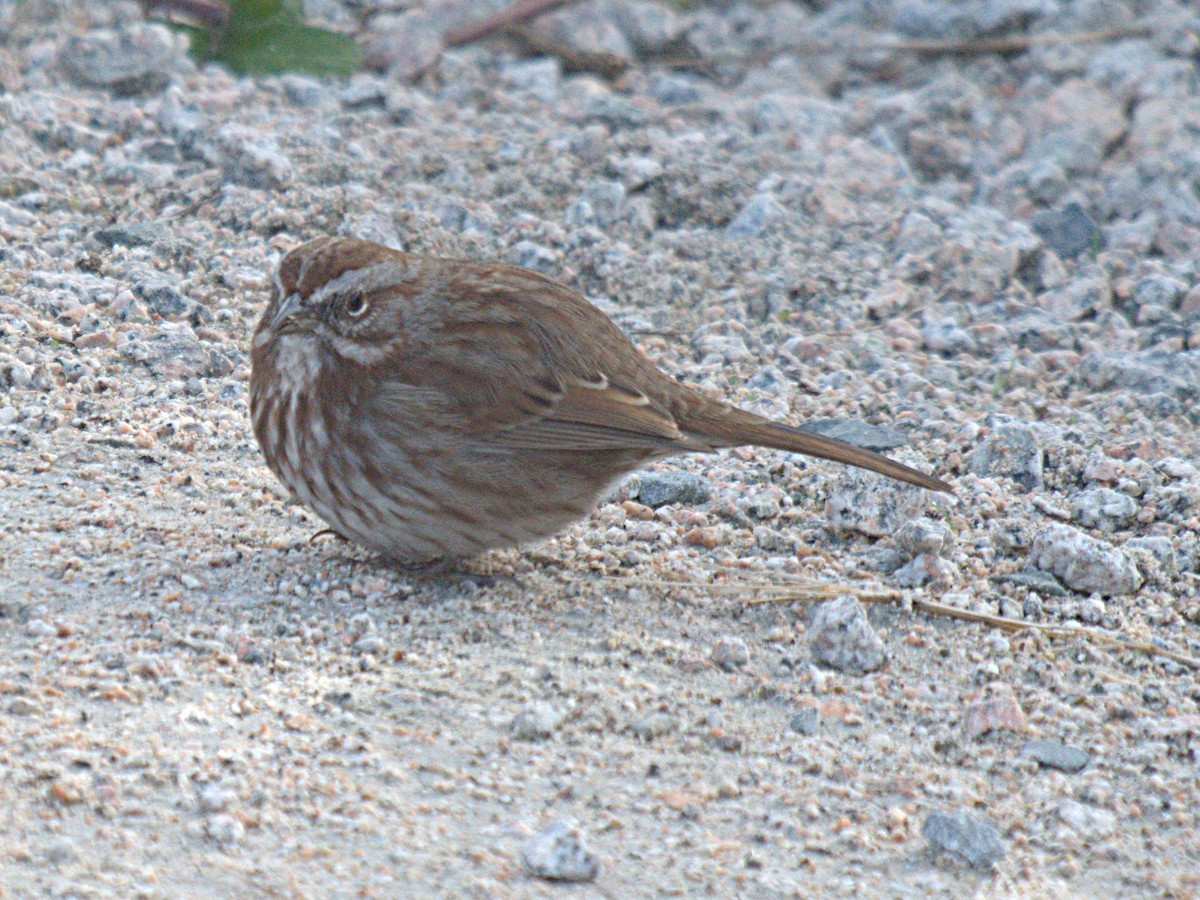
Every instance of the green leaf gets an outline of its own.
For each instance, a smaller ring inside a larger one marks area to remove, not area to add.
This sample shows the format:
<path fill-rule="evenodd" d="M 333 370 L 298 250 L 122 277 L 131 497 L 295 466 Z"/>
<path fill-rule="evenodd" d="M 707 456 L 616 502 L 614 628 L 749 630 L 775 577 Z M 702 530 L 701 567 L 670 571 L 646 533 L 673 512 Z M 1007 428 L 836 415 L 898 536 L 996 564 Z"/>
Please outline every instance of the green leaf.
<path fill-rule="evenodd" d="M 350 37 L 329 30 L 306 25 L 285 15 L 279 15 L 259 24 L 235 30 L 232 20 L 218 50 L 217 58 L 239 74 L 275 74 L 288 71 L 302 71 L 317 75 L 348 75 L 360 67 L 362 52 Z"/>
<path fill-rule="evenodd" d="M 214 56 L 212 35 L 209 29 L 203 27 L 177 23 L 169 23 L 169 27 L 176 31 L 186 34 L 189 38 L 191 55 L 198 60 L 205 62 L 211 60 Z"/>
<path fill-rule="evenodd" d="M 316 75 L 349 75 L 361 66 L 362 52 L 350 37 L 330 30 L 303 24 L 303 0 L 233 0 L 225 29 L 216 32 L 202 27 L 175 25 L 190 36 L 192 56 L 201 61 L 217 60 L 239 74 L 276 74 L 289 71 L 301 71 Z"/>

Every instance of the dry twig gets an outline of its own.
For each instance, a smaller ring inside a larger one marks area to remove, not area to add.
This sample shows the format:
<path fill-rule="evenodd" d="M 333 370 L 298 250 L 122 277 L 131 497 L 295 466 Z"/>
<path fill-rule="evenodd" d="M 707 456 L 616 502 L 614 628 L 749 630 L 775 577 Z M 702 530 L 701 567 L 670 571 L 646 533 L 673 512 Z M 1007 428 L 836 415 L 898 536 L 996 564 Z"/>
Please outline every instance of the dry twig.
<path fill-rule="evenodd" d="M 896 51 L 928 56 L 966 56 L 1022 52 L 1036 46 L 1071 44 L 1101 43 L 1132 37 L 1144 37 L 1153 33 L 1148 26 L 1136 26 L 1077 32 L 1049 32 L 956 40 L 934 39 L 907 39 L 889 35 L 864 39 L 840 41 L 811 41 L 773 48 L 756 54 L 713 54 L 702 56 L 661 56 L 651 60 L 659 64 L 682 68 L 721 63 L 763 64 L 782 54 L 815 55 L 848 54 L 875 51 Z"/>
<path fill-rule="evenodd" d="M 219 0 L 144 0 L 143 5 L 147 16 L 160 9 L 168 13 L 177 13 L 203 27 L 215 30 L 223 29 L 228 23 L 230 14 L 229 7 Z"/>
<path fill-rule="evenodd" d="M 586 51 L 575 48 L 564 42 L 538 32 L 526 26 L 510 26 L 504 30 L 504 35 L 515 40 L 523 51 L 531 55 L 552 56 L 558 58 L 566 72 L 586 72 L 596 74 L 607 79 L 613 79 L 625 72 L 630 64 L 628 60 L 614 54 L 596 51 Z"/>
<path fill-rule="evenodd" d="M 523 0 L 490 15 L 450 30 L 443 35 L 443 45 L 447 47 L 456 47 L 471 43 L 505 30 L 572 1 L 573 0 Z"/>
<path fill-rule="evenodd" d="M 746 605 L 794 602 L 822 602 L 847 594 L 855 596 L 860 602 L 900 605 L 906 601 L 902 591 L 887 588 L 812 581 L 779 583 L 720 584 L 617 577 L 621 581 L 642 586 L 671 588 L 686 587 L 713 593 L 743 594 L 749 591 L 774 593 L 776 596 L 756 596 L 745 600 Z M 1165 658 L 1200 671 L 1200 658 L 1159 646 L 1150 642 L 1131 639 L 1093 628 L 1034 623 L 1016 619 L 963 609 L 927 600 L 912 598 L 912 608 L 932 615 L 979 623 L 1009 633 L 1034 632 L 1061 639 L 1083 638 L 1103 646 Z"/>

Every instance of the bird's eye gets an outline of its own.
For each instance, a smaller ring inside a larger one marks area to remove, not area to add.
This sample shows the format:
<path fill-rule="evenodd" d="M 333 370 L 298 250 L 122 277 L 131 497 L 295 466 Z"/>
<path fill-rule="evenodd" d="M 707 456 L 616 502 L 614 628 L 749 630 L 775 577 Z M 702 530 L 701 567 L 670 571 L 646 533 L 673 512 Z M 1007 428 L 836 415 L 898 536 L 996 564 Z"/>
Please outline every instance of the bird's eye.
<path fill-rule="evenodd" d="M 360 317 L 368 310 L 368 303 L 362 294 L 358 293 L 350 294 L 345 300 L 343 307 L 346 314 L 354 319 Z"/>

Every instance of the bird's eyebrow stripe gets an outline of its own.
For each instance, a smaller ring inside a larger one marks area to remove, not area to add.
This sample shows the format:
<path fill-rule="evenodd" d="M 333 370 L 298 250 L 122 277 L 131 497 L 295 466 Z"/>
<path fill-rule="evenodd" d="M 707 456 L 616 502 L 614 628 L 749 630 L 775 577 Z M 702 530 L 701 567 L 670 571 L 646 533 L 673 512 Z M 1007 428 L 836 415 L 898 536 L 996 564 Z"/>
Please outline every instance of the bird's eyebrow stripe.
<path fill-rule="evenodd" d="M 309 305 L 319 305 L 352 287 L 359 293 L 369 296 L 377 291 L 394 287 L 405 276 L 405 266 L 394 259 L 359 268 L 350 269 L 321 285 L 308 299 Z"/>

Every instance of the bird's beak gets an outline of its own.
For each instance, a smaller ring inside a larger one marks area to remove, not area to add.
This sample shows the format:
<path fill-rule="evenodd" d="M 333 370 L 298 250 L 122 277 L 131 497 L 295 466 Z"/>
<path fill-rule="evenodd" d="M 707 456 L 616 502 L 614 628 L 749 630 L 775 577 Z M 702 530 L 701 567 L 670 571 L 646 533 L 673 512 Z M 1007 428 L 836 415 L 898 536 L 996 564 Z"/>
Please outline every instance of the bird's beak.
<path fill-rule="evenodd" d="M 275 331 L 290 318 L 305 308 L 300 293 L 293 293 L 282 299 L 271 321 L 271 329 Z"/>

